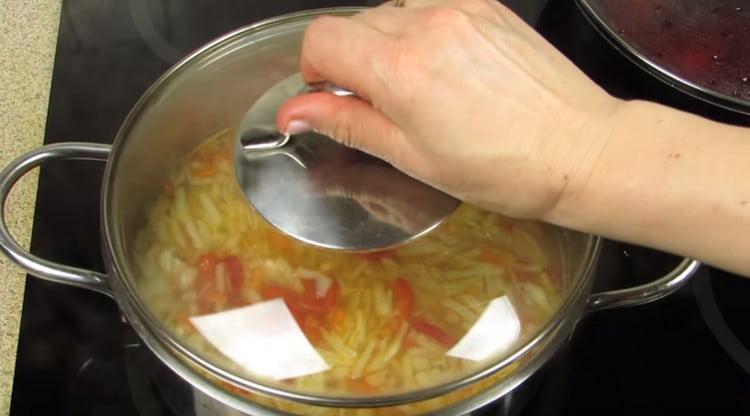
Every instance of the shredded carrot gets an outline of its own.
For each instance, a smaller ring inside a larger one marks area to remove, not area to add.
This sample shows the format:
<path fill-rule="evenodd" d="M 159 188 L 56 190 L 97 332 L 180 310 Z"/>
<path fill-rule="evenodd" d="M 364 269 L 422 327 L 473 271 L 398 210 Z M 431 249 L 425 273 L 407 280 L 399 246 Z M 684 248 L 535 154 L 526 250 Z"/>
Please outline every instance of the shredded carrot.
<path fill-rule="evenodd" d="M 479 287 L 477 286 L 471 286 L 466 289 L 466 293 L 476 296 L 478 296 L 482 293 Z"/>
<path fill-rule="evenodd" d="M 220 381 L 220 383 L 225 390 L 232 392 L 236 394 L 243 395 L 247 396 L 250 392 L 242 388 L 229 383 L 228 382 Z"/>
<path fill-rule="evenodd" d="M 171 199 L 174 195 L 174 185 L 171 180 L 170 182 L 169 180 L 164 183 L 163 187 L 163 191 L 164 195 Z"/>
<path fill-rule="evenodd" d="M 269 229 L 266 235 L 269 243 L 273 249 L 283 252 L 287 252 L 293 247 L 293 243 L 290 238 L 287 237 L 278 232 Z"/>
<path fill-rule="evenodd" d="M 196 168 L 191 170 L 191 176 L 205 178 L 214 176 L 217 172 L 217 168 L 212 164 L 203 164 L 200 168 Z"/>
<path fill-rule="evenodd" d="M 426 335 L 444 346 L 448 348 L 452 347 L 457 341 L 457 339 L 440 327 L 423 318 L 416 317 L 412 319 L 410 322 L 411 327 L 416 331 Z"/>
<path fill-rule="evenodd" d="M 265 274 L 261 268 L 257 267 L 251 271 L 251 284 L 254 289 L 258 291 L 263 287 Z"/>
<path fill-rule="evenodd" d="M 391 325 L 387 324 L 385 325 L 384 325 L 379 329 L 377 333 L 380 338 L 382 339 L 386 339 L 391 337 L 393 333 L 393 331 L 391 327 Z"/>
<path fill-rule="evenodd" d="M 493 249 L 485 247 L 482 251 L 480 255 L 480 259 L 485 262 L 494 264 L 502 267 L 506 267 L 509 259 L 509 256 L 505 253 L 498 250 Z"/>
<path fill-rule="evenodd" d="M 403 319 L 390 319 L 389 322 L 388 326 L 391 333 L 397 333 L 399 330 L 403 322 Z"/>
<path fill-rule="evenodd" d="M 194 330 L 196 329 L 193 325 L 189 318 L 189 316 L 185 311 L 178 316 L 176 320 L 178 324 L 182 325 L 190 329 L 190 330 Z"/>
<path fill-rule="evenodd" d="M 560 289 L 562 286 L 562 280 L 561 267 L 559 263 L 552 263 L 547 267 L 546 271 L 549 277 L 556 289 Z"/>
<path fill-rule="evenodd" d="M 393 292 L 394 292 L 396 308 L 403 318 L 408 319 L 411 317 L 414 307 L 414 292 L 407 280 L 403 277 L 398 277 L 393 286 Z"/>
<path fill-rule="evenodd" d="M 348 383 L 350 388 L 355 391 L 362 394 L 369 395 L 374 395 L 380 393 L 380 388 L 373 386 L 366 382 L 364 378 L 359 379 L 349 379 Z"/>
<path fill-rule="evenodd" d="M 414 337 L 410 334 L 408 335 L 407 335 L 403 342 L 403 349 L 407 350 L 415 347 L 419 345 L 419 344 Z"/>
<path fill-rule="evenodd" d="M 399 315 L 395 316 L 389 320 L 382 326 L 378 332 L 378 335 L 383 338 L 390 338 L 394 335 L 398 333 L 401 326 L 404 321 L 403 317 Z"/>
<path fill-rule="evenodd" d="M 344 328 L 344 323 L 346 319 L 346 314 L 344 310 L 340 308 L 335 308 L 329 316 L 330 324 L 331 328 L 337 333 L 342 333 Z"/>
<path fill-rule="evenodd" d="M 506 221 L 507 220 L 499 219 L 497 223 L 498 227 L 504 231 L 509 234 L 513 233 L 514 229 L 514 223 Z"/>
<path fill-rule="evenodd" d="M 392 258 L 396 257 L 398 253 L 394 250 L 383 250 L 379 251 L 371 252 L 359 254 L 358 256 L 363 259 L 373 261 L 379 261 L 384 258 Z"/>
<path fill-rule="evenodd" d="M 214 152 L 214 159 L 219 160 L 231 161 L 232 152 L 229 145 L 227 144 L 228 145 L 221 146 L 215 154 Z"/>

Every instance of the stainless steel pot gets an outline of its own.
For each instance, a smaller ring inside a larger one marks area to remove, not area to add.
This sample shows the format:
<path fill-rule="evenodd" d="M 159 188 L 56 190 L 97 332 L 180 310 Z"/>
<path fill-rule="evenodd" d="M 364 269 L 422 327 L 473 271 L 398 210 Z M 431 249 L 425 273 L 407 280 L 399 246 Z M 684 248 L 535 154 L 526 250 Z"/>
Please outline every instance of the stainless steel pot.
<path fill-rule="evenodd" d="M 270 86 L 296 72 L 302 32 L 312 19 L 323 14 L 350 15 L 359 8 L 337 8 L 301 12 L 270 19 L 229 33 L 191 54 L 162 76 L 140 99 L 123 123 L 112 146 L 86 143 L 63 143 L 41 147 L 17 158 L 0 173 L 0 204 L 4 204 L 14 183 L 29 170 L 51 159 L 78 159 L 101 160 L 107 162 L 101 199 L 101 218 L 106 274 L 45 261 L 23 249 L 8 232 L 4 216 L 0 217 L 0 248 L 12 260 L 31 274 L 44 279 L 98 291 L 114 298 L 127 319 L 151 350 L 175 372 L 198 389 L 227 406 L 248 414 L 275 414 L 274 410 L 222 387 L 220 383 L 229 383 L 255 393 L 291 402 L 345 408 L 383 407 L 423 401 L 490 380 L 491 384 L 472 397 L 438 410 L 442 414 L 463 414 L 499 398 L 520 384 L 541 366 L 571 333 L 575 325 L 585 314 L 603 309 L 636 305 L 657 300 L 677 290 L 700 266 L 696 261 L 685 259 L 673 271 L 651 283 L 622 290 L 591 294 L 590 289 L 595 272 L 600 241 L 599 237 L 558 229 L 559 241 L 563 247 L 568 286 L 566 300 L 548 324 L 506 358 L 457 381 L 403 394 L 368 398 L 324 397 L 287 390 L 246 379 L 205 359 L 182 343 L 148 310 L 138 294 L 132 256 L 135 233 L 143 226 L 146 207 L 155 200 L 171 166 L 182 158 L 205 138 L 220 128 L 238 124 L 246 108 Z"/>

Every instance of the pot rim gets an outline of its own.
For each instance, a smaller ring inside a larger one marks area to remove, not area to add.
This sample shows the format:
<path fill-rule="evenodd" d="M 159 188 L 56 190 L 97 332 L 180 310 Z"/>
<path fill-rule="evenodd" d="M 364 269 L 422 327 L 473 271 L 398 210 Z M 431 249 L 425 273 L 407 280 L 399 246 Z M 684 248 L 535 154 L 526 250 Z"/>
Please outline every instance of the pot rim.
<path fill-rule="evenodd" d="M 586 238 L 584 254 L 585 258 L 578 270 L 571 271 L 571 276 L 578 276 L 561 306 L 536 335 L 503 359 L 467 376 L 428 388 L 397 394 L 369 397 L 356 397 L 326 396 L 295 391 L 269 385 L 243 377 L 212 363 L 180 342 L 148 309 L 134 287 L 125 276 L 131 275 L 124 252 L 119 228 L 113 217 L 114 206 L 112 189 L 119 164 L 119 154 L 126 143 L 128 134 L 148 105 L 154 101 L 167 84 L 180 76 L 191 65 L 229 44 L 273 27 L 306 20 L 323 15 L 351 15 L 366 8 L 360 7 L 334 7 L 308 10 L 277 16 L 248 25 L 228 33 L 200 47 L 181 60 L 156 80 L 135 104 L 123 122 L 115 138 L 109 161 L 105 169 L 101 202 L 103 244 L 111 271 L 112 285 L 121 308 L 140 336 L 151 346 L 157 341 L 169 347 L 156 354 L 165 362 L 172 361 L 166 357 L 170 349 L 176 351 L 184 359 L 218 379 L 254 392 L 297 402 L 322 406 L 351 407 L 381 407 L 416 402 L 439 396 L 453 390 L 467 386 L 492 375 L 503 369 L 542 343 L 561 321 L 586 300 L 588 283 L 592 278 L 597 261 L 601 239 L 595 235 L 583 234 Z M 192 370 L 197 376 L 202 377 L 197 371 Z"/>

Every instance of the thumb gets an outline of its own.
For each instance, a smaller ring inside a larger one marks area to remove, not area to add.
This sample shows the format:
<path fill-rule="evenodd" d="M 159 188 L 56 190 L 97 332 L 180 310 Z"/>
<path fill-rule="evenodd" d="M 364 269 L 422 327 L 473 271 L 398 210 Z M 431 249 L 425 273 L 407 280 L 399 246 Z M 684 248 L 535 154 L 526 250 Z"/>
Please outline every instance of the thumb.
<path fill-rule="evenodd" d="M 344 97 L 322 92 L 301 95 L 290 99 L 281 106 L 277 114 L 277 126 L 280 131 L 291 134 L 298 134 L 313 130 L 328 136 L 341 143 L 393 163 L 405 142 L 403 133 L 389 118 L 374 108 L 367 102 L 355 97 Z"/>

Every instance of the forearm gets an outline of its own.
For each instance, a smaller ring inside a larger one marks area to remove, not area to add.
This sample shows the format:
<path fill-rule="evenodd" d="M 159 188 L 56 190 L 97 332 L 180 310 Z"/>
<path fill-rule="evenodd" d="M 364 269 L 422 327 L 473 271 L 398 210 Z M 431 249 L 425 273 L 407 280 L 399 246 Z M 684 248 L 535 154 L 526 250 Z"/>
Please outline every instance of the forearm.
<path fill-rule="evenodd" d="M 727 126 L 651 103 L 631 102 L 622 105 L 607 136 L 598 138 L 600 145 L 588 168 L 579 177 L 574 177 L 547 220 L 560 225 L 620 240 L 653 247 L 699 259 L 715 266 L 750 276 L 750 129 Z"/>

